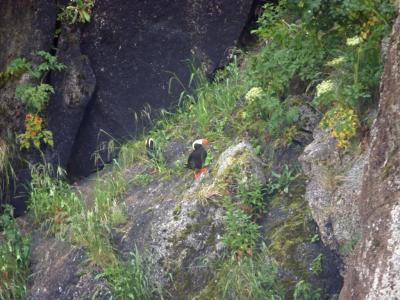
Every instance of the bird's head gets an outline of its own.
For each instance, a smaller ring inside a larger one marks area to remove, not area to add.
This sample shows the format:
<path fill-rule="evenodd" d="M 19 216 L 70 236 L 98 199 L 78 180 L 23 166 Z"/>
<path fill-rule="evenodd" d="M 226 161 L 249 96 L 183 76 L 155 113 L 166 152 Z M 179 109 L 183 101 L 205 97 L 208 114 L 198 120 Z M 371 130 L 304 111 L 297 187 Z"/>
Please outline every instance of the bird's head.
<path fill-rule="evenodd" d="M 195 140 L 192 145 L 192 148 L 195 149 L 197 148 L 194 146 L 199 145 L 208 145 L 209 143 L 208 139 L 197 139 L 199 140 Z"/>
<path fill-rule="evenodd" d="M 154 146 L 155 144 L 153 139 L 152 138 L 148 138 L 145 143 L 146 149 L 150 150 L 154 150 Z"/>

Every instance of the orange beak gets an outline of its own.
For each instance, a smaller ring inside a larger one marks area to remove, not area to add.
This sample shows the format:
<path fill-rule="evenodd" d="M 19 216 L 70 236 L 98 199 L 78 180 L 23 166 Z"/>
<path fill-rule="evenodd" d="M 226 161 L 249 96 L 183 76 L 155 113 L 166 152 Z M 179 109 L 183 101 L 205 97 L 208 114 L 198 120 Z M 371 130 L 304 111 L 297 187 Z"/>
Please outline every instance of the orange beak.
<path fill-rule="evenodd" d="M 202 144 L 208 145 L 209 143 L 208 139 L 202 139 Z"/>

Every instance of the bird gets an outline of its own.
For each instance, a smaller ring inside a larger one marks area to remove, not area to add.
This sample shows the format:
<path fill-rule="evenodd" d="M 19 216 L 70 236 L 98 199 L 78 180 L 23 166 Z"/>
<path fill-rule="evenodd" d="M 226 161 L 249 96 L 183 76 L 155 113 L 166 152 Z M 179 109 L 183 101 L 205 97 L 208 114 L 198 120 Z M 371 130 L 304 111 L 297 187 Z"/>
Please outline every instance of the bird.
<path fill-rule="evenodd" d="M 187 166 L 193 170 L 194 170 L 194 176 L 196 180 L 203 172 L 207 171 L 207 168 L 203 167 L 204 164 L 207 156 L 207 153 L 203 145 L 208 145 L 208 142 L 209 143 L 207 139 L 198 139 L 193 142 L 192 147 L 193 151 L 189 154 Z"/>
<path fill-rule="evenodd" d="M 155 143 L 153 139 L 152 138 L 148 138 L 145 143 L 146 151 L 146 153 L 149 159 L 153 159 L 155 156 Z"/>

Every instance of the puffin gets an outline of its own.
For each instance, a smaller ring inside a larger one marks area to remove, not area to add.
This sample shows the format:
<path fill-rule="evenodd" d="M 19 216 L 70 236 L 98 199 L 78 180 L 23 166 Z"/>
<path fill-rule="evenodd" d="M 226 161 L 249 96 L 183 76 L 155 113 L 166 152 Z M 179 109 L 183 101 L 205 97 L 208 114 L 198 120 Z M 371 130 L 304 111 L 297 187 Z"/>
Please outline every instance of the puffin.
<path fill-rule="evenodd" d="M 193 150 L 189 156 L 187 166 L 193 170 L 194 170 L 194 176 L 196 180 L 203 172 L 207 171 L 207 168 L 203 167 L 204 164 L 207 156 L 207 153 L 203 145 L 208 145 L 208 142 L 209 143 L 207 139 L 198 139 L 193 142 L 192 147 Z"/>
<path fill-rule="evenodd" d="M 155 158 L 155 143 L 153 139 L 152 138 L 148 138 L 145 143 L 146 151 L 146 153 L 149 159 L 151 159 Z"/>

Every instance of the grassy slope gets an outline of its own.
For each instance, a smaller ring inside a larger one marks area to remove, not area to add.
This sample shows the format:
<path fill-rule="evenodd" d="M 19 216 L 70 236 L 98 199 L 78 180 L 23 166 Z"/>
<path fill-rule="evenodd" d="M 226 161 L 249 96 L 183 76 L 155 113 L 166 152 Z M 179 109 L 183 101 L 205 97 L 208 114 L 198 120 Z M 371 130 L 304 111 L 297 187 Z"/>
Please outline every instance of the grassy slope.
<path fill-rule="evenodd" d="M 205 137 L 211 141 L 209 164 L 238 137 L 247 137 L 257 150 L 267 142 L 277 148 L 287 147 L 300 127 L 297 107 L 304 104 L 313 106 L 325 115 L 326 127 L 343 143 L 338 145 L 344 148 L 353 141 L 360 128 L 368 125 L 366 100 L 375 101 L 374 94 L 378 85 L 382 63 L 380 57 L 380 40 L 388 32 L 393 9 L 388 1 L 344 1 L 333 4 L 329 1 L 302 1 L 293 5 L 291 1 L 282 1 L 282 6 L 275 10 L 267 5 L 265 14 L 260 18 L 257 32 L 262 40 L 268 41 L 256 55 L 238 53 L 231 64 L 216 74 L 213 82 L 208 82 L 200 69 L 194 70 L 187 90 L 181 95 L 180 104 L 174 113 L 162 111 L 149 135 L 156 139 L 157 147 L 162 148 L 170 141 L 177 138 L 188 140 Z M 91 258 L 103 271 L 119 297 L 124 299 L 130 292 L 130 278 L 143 278 L 143 274 L 131 274 L 115 254 L 109 238 L 109 229 L 125 221 L 124 207 L 118 202 L 129 184 L 126 178 L 126 170 L 139 163 L 155 169 L 158 178 L 168 179 L 171 173 L 184 174 L 184 161 L 177 161 L 173 168 L 167 168 L 162 155 L 157 155 L 153 160 L 148 160 L 143 149 L 145 136 L 117 147 L 120 155 L 114 161 L 110 173 L 99 179 L 94 192 L 95 200 L 89 208 L 84 205 L 67 184 L 57 180 L 51 179 L 47 170 L 36 168 L 33 172 L 31 214 L 37 224 L 45 224 L 49 232 L 63 239 L 72 229 L 71 241 L 85 248 Z M 243 267 L 240 272 L 229 273 L 237 276 L 227 283 L 227 278 L 221 278 L 216 284 L 223 293 L 230 284 L 238 297 L 261 297 L 267 286 L 271 296 L 279 297 L 280 292 L 274 289 L 276 278 L 271 264 L 258 264 L 257 255 L 246 257 L 238 264 L 232 259 L 222 263 L 221 270 L 233 270 Z M 294 82 L 299 83 L 305 96 L 295 100 L 289 95 Z M 135 283 L 140 297 L 149 296 L 148 284 L 138 279 Z M 133 177 L 136 183 L 145 183 L 152 179 L 144 172 Z M 20 276 L 10 282 L 16 286 L 24 285 Z M 260 276 L 264 269 L 269 269 L 270 277 Z M 286 249 L 286 244 L 283 240 L 280 245 Z M 23 275 L 26 271 L 24 266 L 20 271 Z M 315 99 L 311 103 L 304 99 Z M 255 264 L 261 268 L 256 270 Z M 19 270 L 19 264 L 14 269 Z"/>

